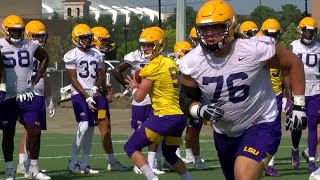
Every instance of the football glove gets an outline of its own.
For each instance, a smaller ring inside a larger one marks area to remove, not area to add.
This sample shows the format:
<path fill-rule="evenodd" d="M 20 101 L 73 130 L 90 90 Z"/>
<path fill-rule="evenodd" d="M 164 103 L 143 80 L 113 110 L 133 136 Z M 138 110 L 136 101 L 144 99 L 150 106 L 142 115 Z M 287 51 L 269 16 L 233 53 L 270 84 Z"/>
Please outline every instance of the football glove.
<path fill-rule="evenodd" d="M 51 96 L 47 96 L 49 97 L 46 97 L 46 101 L 47 107 L 49 111 L 50 115 L 50 117 L 53 117 L 55 114 L 55 109 L 53 101 Z"/>
<path fill-rule="evenodd" d="M 208 105 L 199 105 L 197 111 L 198 116 L 199 116 L 210 121 L 213 124 L 217 123 L 223 116 L 224 114 L 224 110 L 220 107 L 226 103 L 225 101 L 218 101 L 217 103 L 213 103 Z"/>
<path fill-rule="evenodd" d="M 97 109 L 95 106 L 96 102 L 94 101 L 92 97 L 88 97 L 86 100 L 87 103 L 89 108 L 92 112 L 96 111 Z"/>
<path fill-rule="evenodd" d="M 34 93 L 32 92 L 24 92 L 26 93 L 17 94 L 16 99 L 16 100 L 21 102 L 26 101 L 32 101 L 34 96 Z"/>
<path fill-rule="evenodd" d="M 288 117 L 287 117 L 285 125 L 287 131 L 288 130 L 292 131 L 295 130 L 299 131 L 307 128 L 307 123 L 306 110 L 304 106 L 293 105 L 293 110 L 290 112 Z"/>
<path fill-rule="evenodd" d="M 282 112 L 286 114 L 287 115 L 290 113 L 293 107 L 293 105 L 292 101 L 291 101 L 284 97 L 283 99 L 282 97 Z"/>

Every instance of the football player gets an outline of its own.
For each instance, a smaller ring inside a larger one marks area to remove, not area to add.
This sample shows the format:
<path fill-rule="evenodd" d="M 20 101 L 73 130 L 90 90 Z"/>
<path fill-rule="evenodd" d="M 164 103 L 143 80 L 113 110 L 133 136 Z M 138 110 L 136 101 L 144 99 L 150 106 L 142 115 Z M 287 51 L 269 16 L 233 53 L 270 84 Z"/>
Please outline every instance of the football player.
<path fill-rule="evenodd" d="M 131 72 L 134 77 L 136 71 L 140 70 L 150 62 L 150 60 L 144 57 L 144 52 L 139 49 L 124 55 L 124 62 L 120 63 L 112 72 L 117 81 L 121 83 L 123 86 L 127 86 L 129 84 L 125 80 L 124 75 L 123 77 L 123 72 L 131 68 Z M 140 102 L 135 101 L 135 99 L 132 100 L 131 123 L 131 127 L 134 131 L 139 128 L 143 122 L 149 119 L 153 113 L 153 111 L 149 95 L 146 95 L 145 99 Z M 163 171 L 161 171 L 161 144 L 157 146 L 155 143 L 148 146 L 148 162 L 151 168 L 153 169 L 154 173 L 160 175 L 166 173 Z M 143 174 L 138 167 L 134 166 L 133 171 L 138 174 Z"/>
<path fill-rule="evenodd" d="M 277 108 L 279 112 L 277 120 L 281 121 L 282 104 L 283 94 L 283 89 L 287 90 L 285 91 L 287 92 L 291 92 L 290 87 L 291 86 L 288 86 L 289 82 L 286 77 L 284 80 L 282 69 L 281 71 L 279 68 L 270 68 L 270 76 L 273 90 L 276 96 L 277 104 Z M 281 33 L 281 28 L 280 23 L 275 19 L 271 18 L 264 21 L 261 27 L 260 32 L 262 32 L 262 35 L 272 37 L 274 38 L 276 42 L 278 41 Z M 272 157 L 265 172 L 266 177 L 267 176 L 273 176 L 278 177 L 281 175 L 274 168 L 274 156 L 272 156 Z"/>
<path fill-rule="evenodd" d="M 243 21 L 245 22 L 241 23 L 239 30 L 239 34 L 243 37 L 246 38 L 255 37 L 258 32 L 258 28 L 256 24 L 252 21 Z"/>
<path fill-rule="evenodd" d="M 281 46 L 277 46 L 273 38 L 263 36 L 248 38 L 235 39 L 234 35 L 237 25 L 236 15 L 233 9 L 226 1 L 212 0 L 204 4 L 197 13 L 196 24 L 200 45 L 183 57 L 180 64 L 180 69 L 182 76 L 180 90 L 180 106 L 184 113 L 195 118 L 203 118 L 211 121 L 214 132 L 214 142 L 223 172 L 227 180 L 241 179 L 256 180 L 261 178 L 262 170 L 267 167 L 268 159 L 275 154 L 280 143 L 281 133 L 281 126 L 276 105 L 276 98 L 272 88 L 267 64 L 272 67 L 278 67 L 288 70 L 294 95 L 294 107 L 286 124 L 289 129 L 306 129 L 306 123 L 304 89 L 304 76 L 303 65 L 297 56 Z M 211 102 L 207 104 L 200 104 L 201 94 Z"/>
<path fill-rule="evenodd" d="M 178 148 L 176 154 L 186 163 L 194 163 L 194 168 L 200 170 L 204 170 L 209 169 L 204 165 L 204 161 L 200 156 L 200 148 L 199 137 L 202 126 L 204 122 L 202 118 L 198 119 L 190 118 L 188 118 L 187 122 L 187 126 L 185 138 L 186 144 L 186 154 L 185 158 L 181 158 L 180 148 Z M 184 41 L 180 41 L 175 44 L 174 49 L 175 61 L 179 68 L 179 65 L 182 57 L 192 50 L 192 45 L 188 42 Z"/>
<path fill-rule="evenodd" d="M 47 106 L 50 113 L 50 118 L 55 114 L 55 110 L 53 102 L 51 97 L 50 86 L 48 78 L 45 72 L 43 76 L 40 80 L 39 83 L 35 85 L 33 91 L 38 100 L 37 102 L 41 108 L 41 120 L 40 118 L 41 126 L 41 130 L 46 130 L 46 111 L 45 107 Z M 41 22 L 37 20 L 34 20 L 27 23 L 25 27 L 25 39 L 36 41 L 41 47 L 45 46 L 48 34 L 45 25 Z M 25 152 L 25 145 L 27 134 L 26 130 L 23 136 L 20 141 L 19 150 L 19 163 L 17 167 L 16 174 L 23 174 L 27 173 L 25 167 L 28 167 L 30 163 L 30 159 Z M 39 61 L 34 58 L 33 63 L 33 75 L 35 75 L 39 68 Z"/>
<path fill-rule="evenodd" d="M 124 171 L 129 170 L 129 167 L 125 166 L 118 161 L 114 155 L 113 150 L 111 135 L 110 113 L 109 106 L 106 106 L 107 110 L 106 108 L 107 115 L 104 119 L 97 121 L 97 125 L 101 133 L 101 140 L 103 147 L 104 150 L 107 155 L 108 165 L 107 164 L 107 169 L 111 171 Z M 104 51 L 105 52 L 109 51 L 110 43 L 109 39 L 110 35 L 107 29 L 103 27 L 98 26 L 91 29 L 91 30 L 93 34 L 93 43 L 96 49 L 104 55 Z M 111 88 L 111 84 L 106 84 L 105 75 L 105 68 L 102 68 L 103 71 L 102 76 L 103 74 L 102 80 L 103 84 L 102 85 L 104 92 L 108 93 L 109 89 Z"/>
<path fill-rule="evenodd" d="M 44 124 L 41 121 L 41 107 L 39 105 L 40 97 L 34 97 L 33 86 L 38 83 L 45 72 L 49 61 L 49 57 L 46 51 L 36 43 L 30 40 L 24 39 L 24 30 L 25 26 L 23 21 L 19 16 L 13 15 L 9 15 L 4 20 L 2 25 L 4 34 L 4 38 L 0 39 L 1 52 L 4 62 L 6 70 L 6 85 L 7 89 L 6 93 L 5 100 L 0 106 L 0 114 L 1 128 L 3 131 L 3 151 L 5 162 L 5 179 L 14 179 L 13 161 L 13 150 L 14 146 L 13 141 L 15 130 L 16 121 L 19 117 L 27 132 L 28 141 L 26 147 L 31 159 L 27 177 L 31 179 L 39 179 L 44 180 L 51 179 L 50 177 L 39 170 L 38 160 L 40 148 L 41 132 L 41 128 Z M 33 58 L 36 58 L 39 62 L 39 69 L 33 77 Z"/>
<path fill-rule="evenodd" d="M 100 122 L 98 121 L 104 121 L 110 115 L 107 113 L 108 103 L 106 98 L 99 88 L 104 84 L 103 79 L 103 62 L 104 64 L 103 55 L 94 48 L 92 48 L 93 36 L 91 29 L 87 24 L 78 24 L 73 28 L 71 36 L 72 36 L 72 40 L 76 47 L 65 54 L 64 57 L 65 66 L 67 70 L 67 74 L 72 86 L 71 91 L 71 98 L 76 120 L 78 123 L 78 128 L 72 143 L 72 147 L 71 158 L 68 164 L 68 170 L 73 173 L 78 174 L 96 174 L 100 171 L 92 169 L 88 164 L 92 144 L 92 139 L 94 131 L 94 126 Z M 78 156 L 81 147 L 83 151 L 81 163 L 78 163 Z"/>
<path fill-rule="evenodd" d="M 306 81 L 305 85 L 306 107 L 306 112 L 308 119 L 308 143 L 309 155 L 308 170 L 313 173 L 317 168 L 315 164 L 316 147 L 318 142 L 317 135 L 317 126 L 319 122 L 320 112 L 319 114 L 320 104 L 320 75 L 319 71 L 320 49 L 320 43 L 316 42 L 315 39 L 317 35 L 318 29 L 316 21 L 310 17 L 305 17 L 299 22 L 300 39 L 294 41 L 289 45 L 289 49 L 294 53 L 300 58 L 304 65 L 305 77 Z M 297 162 L 299 162 L 299 156 L 298 152 L 294 155 L 297 157 Z M 301 134 L 297 139 L 297 147 L 298 147 Z"/>
<path fill-rule="evenodd" d="M 162 56 L 161 53 L 164 47 L 165 43 L 164 31 L 158 27 L 150 27 L 143 30 L 139 39 L 140 46 L 146 59 L 147 59 L 151 62 L 143 68 L 140 73 L 142 80 L 140 84 L 135 80 L 135 75 L 132 79 L 129 75 L 127 81 L 132 90 L 135 101 L 140 102 L 144 100 L 147 94 L 150 94 L 151 104 L 154 112 L 148 120 L 143 122 L 140 127 L 136 130 L 125 145 L 124 148 L 127 154 L 135 165 L 142 171 L 148 180 L 157 180 L 159 179 L 153 172 L 151 168 L 141 151 L 142 148 L 154 143 L 159 144 L 162 140 L 162 153 L 166 160 L 181 177 L 184 180 L 192 180 L 192 175 L 188 172 L 184 163 L 175 153 L 177 148 L 181 145 L 182 141 L 181 137 L 186 124 L 186 118 L 179 106 L 179 71 L 174 61 L 169 58 Z"/>
<path fill-rule="evenodd" d="M 194 48 L 199 44 L 199 40 L 197 36 L 196 28 L 194 27 L 192 27 L 191 31 L 190 29 L 189 37 L 191 41 L 192 48 Z"/>

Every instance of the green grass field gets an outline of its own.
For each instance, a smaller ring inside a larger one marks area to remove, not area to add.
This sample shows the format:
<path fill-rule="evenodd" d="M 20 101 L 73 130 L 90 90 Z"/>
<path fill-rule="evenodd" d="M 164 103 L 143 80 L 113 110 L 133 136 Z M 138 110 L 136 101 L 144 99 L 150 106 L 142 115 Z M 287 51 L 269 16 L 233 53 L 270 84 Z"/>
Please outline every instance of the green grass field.
<path fill-rule="evenodd" d="M 70 156 L 71 142 L 74 135 L 50 134 L 44 133 L 42 137 L 40 164 L 42 168 L 47 170 L 48 174 L 55 180 L 60 180 L 69 179 L 67 180 L 78 179 L 84 180 L 95 179 L 100 180 L 104 179 L 115 180 L 141 180 L 145 179 L 143 175 L 139 175 L 135 174 L 131 171 L 125 172 L 110 172 L 106 170 L 106 160 L 100 142 L 100 136 L 95 135 L 90 159 L 90 165 L 95 168 L 100 170 L 100 174 L 92 176 L 88 175 L 71 175 L 66 169 L 68 160 Z M 282 175 L 281 177 L 275 179 L 288 180 L 304 180 L 308 179 L 309 175 L 306 164 L 302 157 L 300 167 L 298 170 L 293 170 L 290 163 L 291 151 L 291 140 L 287 137 L 283 137 L 280 147 L 276 156 L 275 167 Z M 197 171 L 193 170 L 193 165 L 189 164 L 188 166 L 195 180 L 205 180 L 209 179 L 220 180 L 224 179 L 214 147 L 211 137 L 207 136 L 201 138 L 201 156 L 205 159 L 205 163 L 210 169 L 206 171 Z M 126 154 L 124 153 L 123 146 L 128 137 L 124 136 L 113 136 L 113 144 L 116 157 L 123 163 L 128 165 L 132 165 Z M 165 174 L 160 176 L 161 179 L 171 180 L 180 179 L 178 175 L 172 172 L 168 172 Z M 18 161 L 18 144 L 21 134 L 17 134 L 15 140 L 15 149 L 14 164 L 17 165 Z M 2 163 L 0 163 L 0 176 L 3 177 L 4 164 L 2 159 Z M 300 148 L 303 149 L 306 147 L 306 139 L 302 139 Z M 265 177 L 263 179 L 270 180 L 275 178 Z M 21 175 L 15 179 L 24 179 Z M 182 152 L 183 156 L 185 153 L 183 150 Z"/>

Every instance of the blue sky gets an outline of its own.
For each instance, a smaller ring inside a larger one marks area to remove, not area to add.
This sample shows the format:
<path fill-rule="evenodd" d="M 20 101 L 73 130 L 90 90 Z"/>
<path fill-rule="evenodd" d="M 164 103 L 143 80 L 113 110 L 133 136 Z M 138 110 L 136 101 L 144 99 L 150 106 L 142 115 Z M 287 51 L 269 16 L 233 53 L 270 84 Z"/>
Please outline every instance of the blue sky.
<path fill-rule="evenodd" d="M 246 15 L 250 14 L 253 10 L 255 7 L 259 6 L 260 0 L 225 0 L 229 2 L 236 12 L 237 14 Z M 305 8 L 305 0 L 261 0 L 261 4 L 265 6 L 271 7 L 277 11 L 281 10 L 281 6 L 285 4 L 293 4 L 297 6 L 303 12 Z M 195 10 L 198 10 L 203 3 L 207 1 L 205 0 L 186 0 L 188 6 L 192 6 Z M 170 10 L 166 8 L 170 8 L 170 9 L 175 7 L 176 0 L 162 0 L 162 4 L 164 5 L 163 9 Z M 311 7 L 310 0 L 308 0 L 308 12 L 312 11 L 311 10 Z M 156 1 L 158 0 L 154 0 L 152 1 Z"/>

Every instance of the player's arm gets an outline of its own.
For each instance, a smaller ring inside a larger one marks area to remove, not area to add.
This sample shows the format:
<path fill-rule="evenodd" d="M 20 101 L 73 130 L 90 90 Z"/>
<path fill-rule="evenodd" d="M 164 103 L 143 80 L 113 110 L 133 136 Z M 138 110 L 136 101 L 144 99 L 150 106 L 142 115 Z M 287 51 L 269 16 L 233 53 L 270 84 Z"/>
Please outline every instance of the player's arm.
<path fill-rule="evenodd" d="M 6 75 L 4 62 L 0 53 L 0 79 L 1 83 L 0 81 L 1 84 L 6 82 Z"/>
<path fill-rule="evenodd" d="M 43 49 L 44 48 L 38 47 L 35 52 L 34 55 L 35 58 L 40 61 L 39 68 L 39 69 L 36 74 L 32 80 L 34 85 L 38 83 L 40 79 L 46 71 L 49 61 L 49 57 L 48 53 Z"/>
<path fill-rule="evenodd" d="M 304 67 L 302 61 L 293 53 L 289 50 L 279 45 L 276 45 L 276 53 L 274 57 L 270 59 L 270 64 L 272 67 L 276 67 L 279 65 L 282 70 L 284 71 L 288 71 L 289 75 L 289 78 L 292 90 L 295 96 L 296 95 L 300 96 L 298 95 L 304 96 L 305 86 L 305 82 Z"/>
<path fill-rule="evenodd" d="M 283 70 L 282 72 L 283 76 L 283 91 L 284 97 L 290 100 L 292 100 L 292 95 L 291 91 L 292 92 L 290 84 L 290 80 L 289 73 L 287 70 Z"/>
<path fill-rule="evenodd" d="M 67 75 L 69 79 L 70 82 L 77 92 L 79 92 L 86 100 L 89 96 L 87 92 L 86 94 L 86 92 L 82 87 L 78 80 L 77 79 L 77 70 L 75 69 L 67 69 Z"/>
<path fill-rule="evenodd" d="M 133 96 L 136 102 L 141 102 L 145 99 L 146 95 L 150 92 L 153 86 L 153 81 L 152 81 L 148 79 L 142 79 L 142 80 L 137 89 L 134 88 L 133 91 Z"/>
<path fill-rule="evenodd" d="M 191 112 L 193 106 L 196 106 L 200 104 L 200 99 L 202 94 L 200 88 L 199 88 L 197 83 L 191 76 L 182 74 L 181 76 L 181 80 L 180 93 L 179 102 L 181 109 L 183 112 L 185 114 L 189 116 L 193 117 L 193 115 Z"/>
<path fill-rule="evenodd" d="M 96 74 L 96 80 L 95 85 L 96 87 L 100 87 L 104 88 L 105 86 L 105 81 L 104 83 L 105 79 L 104 70 L 102 68 L 98 68 Z"/>
<path fill-rule="evenodd" d="M 132 66 L 128 63 L 124 61 L 125 62 L 120 63 L 116 68 L 111 71 L 113 75 L 119 83 L 120 83 L 124 86 L 129 84 L 126 82 L 124 77 L 122 73 L 126 70 Z"/>

